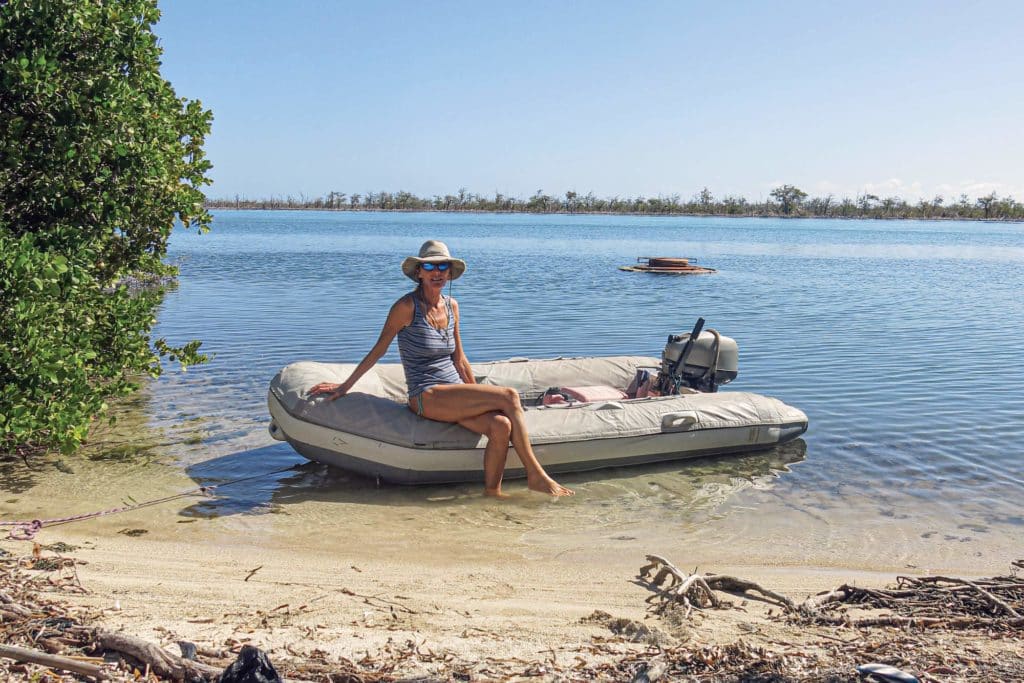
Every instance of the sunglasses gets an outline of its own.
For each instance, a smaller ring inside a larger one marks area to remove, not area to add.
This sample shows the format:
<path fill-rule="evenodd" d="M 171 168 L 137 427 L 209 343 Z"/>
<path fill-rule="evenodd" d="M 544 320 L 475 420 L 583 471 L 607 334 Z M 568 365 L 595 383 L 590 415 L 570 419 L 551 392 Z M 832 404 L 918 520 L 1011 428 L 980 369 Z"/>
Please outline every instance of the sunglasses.
<path fill-rule="evenodd" d="M 432 272 L 436 269 L 441 272 L 445 272 L 451 267 L 451 263 L 445 262 L 435 264 L 435 263 L 426 262 L 419 265 L 424 270 L 428 272 Z"/>

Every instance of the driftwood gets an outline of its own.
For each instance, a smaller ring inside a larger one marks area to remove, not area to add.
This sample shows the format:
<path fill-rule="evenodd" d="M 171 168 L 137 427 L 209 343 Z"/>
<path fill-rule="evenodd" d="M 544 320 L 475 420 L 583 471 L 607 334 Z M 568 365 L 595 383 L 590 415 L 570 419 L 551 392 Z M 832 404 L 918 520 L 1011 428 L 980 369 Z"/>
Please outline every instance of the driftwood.
<path fill-rule="evenodd" d="M 108 676 L 100 666 L 67 657 L 52 655 L 21 647 L 6 645 L 0 645 L 0 657 L 11 659 L 17 661 L 38 664 L 51 668 L 59 669 L 91 677 L 97 680 L 107 680 Z"/>
<path fill-rule="evenodd" d="M 904 576 L 897 579 L 902 583 L 910 584 L 919 587 L 929 584 L 940 587 L 944 584 L 949 584 L 953 587 L 951 592 L 955 592 L 957 584 L 968 587 L 979 594 L 984 601 L 1004 612 L 1014 619 L 1021 619 L 1021 615 L 1004 601 L 992 593 L 989 589 L 1009 588 L 1024 591 L 1024 581 L 1012 581 L 1008 584 L 1004 578 L 974 582 L 965 579 L 937 576 L 917 578 Z"/>
<path fill-rule="evenodd" d="M 783 594 L 764 588 L 755 582 L 727 575 L 705 574 L 687 574 L 659 555 L 647 555 L 648 564 L 639 569 L 641 578 L 648 578 L 655 569 L 660 567 L 654 577 L 649 580 L 650 585 L 659 592 L 647 601 L 661 600 L 655 611 L 661 612 L 670 604 L 677 602 L 683 604 L 688 616 L 694 607 L 721 607 L 722 603 L 714 594 L 714 590 L 744 593 L 754 591 L 777 603 L 789 611 L 799 611 L 799 606 Z M 667 582 L 665 589 L 660 587 Z"/>
<path fill-rule="evenodd" d="M 222 669 L 175 655 L 150 642 L 122 633 L 97 629 L 93 632 L 95 640 L 103 650 L 113 651 L 130 656 L 146 665 L 158 676 L 178 681 L 199 679 L 212 680 L 219 676 Z"/>
<path fill-rule="evenodd" d="M 106 651 L 113 651 L 129 656 L 147 666 L 158 677 L 179 681 L 192 681 L 196 680 L 217 681 L 223 672 L 224 668 L 209 665 L 198 661 L 173 654 L 155 644 L 126 634 L 95 629 L 93 633 L 96 642 Z M 289 677 L 284 679 L 287 683 L 312 683 L 304 680 Z M 200 650 L 193 645 L 197 653 Z"/>
<path fill-rule="evenodd" d="M 837 590 L 844 594 L 843 603 L 870 609 L 888 609 L 896 614 L 844 620 L 853 626 L 907 626 L 961 628 L 1015 629 L 1024 627 L 1024 619 L 1020 616 L 1024 609 L 1024 578 L 1014 576 L 972 580 L 940 576 L 915 577 L 899 576 L 896 589 L 864 589 L 852 586 L 844 586 Z M 823 623 L 836 622 L 836 618 L 820 615 L 816 618 Z"/>
<path fill-rule="evenodd" d="M 116 680 L 137 679 L 136 665 L 149 673 L 145 680 L 178 681 L 216 681 L 235 654 L 227 649 L 199 646 L 180 640 L 179 647 L 191 657 L 178 656 L 157 645 L 121 632 L 108 631 L 94 624 L 101 616 L 47 599 L 41 592 L 65 591 L 86 592 L 73 569 L 74 560 L 60 556 L 44 558 L 42 551 L 48 548 L 35 544 L 31 557 L 17 558 L 0 554 L 0 642 L 9 643 L 0 646 L 0 679 L 6 680 L 7 660 L 48 667 L 99 680 Z M 124 665 L 101 665 L 103 661 L 93 657 L 68 655 L 74 652 L 111 652 L 123 655 Z M 351 669 L 351 680 L 375 681 L 392 679 L 357 668 L 346 660 L 342 668 Z M 309 683 L 290 676 L 284 679 L 290 683 Z M 205 657 L 218 665 L 194 660 L 195 656 Z M 333 673 L 332 662 L 325 666 L 325 673 Z"/>
<path fill-rule="evenodd" d="M 833 616 L 819 615 L 814 618 L 816 623 L 844 626 L 863 627 L 882 626 L 961 629 L 978 628 L 1024 628 L 1024 619 L 1001 619 L 970 617 L 944 618 L 934 617 L 909 617 L 889 615 L 848 619 L 842 616 Z"/>
<path fill-rule="evenodd" d="M 656 593 L 646 601 L 657 602 L 654 611 L 661 614 L 670 605 L 681 604 L 689 615 L 694 608 L 721 607 L 724 603 L 714 594 L 715 590 L 744 594 L 752 591 L 781 606 L 787 616 L 826 625 L 841 625 L 857 627 L 889 626 L 957 629 L 978 628 L 1012 630 L 1024 628 L 1024 578 L 1017 575 L 972 580 L 942 576 L 909 577 L 899 575 L 896 588 L 874 589 L 845 585 L 810 597 L 799 604 L 783 594 L 765 588 L 754 582 L 726 575 L 686 573 L 661 556 L 647 555 L 648 564 L 640 568 L 640 575 Z M 830 614 L 826 612 L 840 606 L 854 606 L 866 609 L 885 609 L 896 613 L 853 618 L 846 614 Z M 1011 563 L 1015 569 L 1024 568 L 1024 559 Z"/>

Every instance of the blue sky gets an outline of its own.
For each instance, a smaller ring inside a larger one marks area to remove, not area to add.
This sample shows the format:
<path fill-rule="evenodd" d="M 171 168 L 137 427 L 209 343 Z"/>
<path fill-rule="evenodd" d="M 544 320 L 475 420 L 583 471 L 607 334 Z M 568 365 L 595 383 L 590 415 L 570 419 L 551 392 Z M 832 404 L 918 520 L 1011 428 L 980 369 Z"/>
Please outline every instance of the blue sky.
<path fill-rule="evenodd" d="M 784 182 L 817 194 L 919 197 L 997 194 L 1024 198 L 1024 3 L 1020 2 L 539 2 L 338 2 L 238 0 L 161 0 L 162 19 L 155 29 L 165 50 L 163 72 L 181 96 L 201 100 L 216 116 L 207 149 L 214 166 L 210 197 L 319 196 L 328 192 L 407 191 L 424 196 L 467 190 L 525 197 L 540 189 L 555 195 L 570 190 L 604 196 L 693 195 L 706 185 L 716 196 L 735 194 L 758 200 Z"/>

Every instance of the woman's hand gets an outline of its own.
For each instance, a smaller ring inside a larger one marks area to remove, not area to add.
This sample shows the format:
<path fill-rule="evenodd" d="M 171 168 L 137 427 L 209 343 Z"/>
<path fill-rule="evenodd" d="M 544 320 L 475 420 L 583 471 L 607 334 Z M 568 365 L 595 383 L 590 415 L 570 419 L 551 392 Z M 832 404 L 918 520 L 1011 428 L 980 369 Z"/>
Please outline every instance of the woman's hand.
<path fill-rule="evenodd" d="M 343 384 L 337 384 L 324 382 L 316 385 L 310 389 L 309 394 L 310 398 L 323 394 L 328 394 L 328 400 L 332 401 L 348 393 L 348 388 Z"/>

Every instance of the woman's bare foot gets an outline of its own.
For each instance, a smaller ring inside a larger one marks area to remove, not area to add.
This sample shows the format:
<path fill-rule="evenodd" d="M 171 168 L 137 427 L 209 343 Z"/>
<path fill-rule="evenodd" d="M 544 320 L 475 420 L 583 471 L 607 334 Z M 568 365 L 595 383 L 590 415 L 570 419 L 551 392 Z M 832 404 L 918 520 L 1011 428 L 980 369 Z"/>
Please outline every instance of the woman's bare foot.
<path fill-rule="evenodd" d="M 535 491 L 557 497 L 574 495 L 574 491 L 559 484 L 549 477 L 545 476 L 537 479 L 528 478 L 527 482 L 529 489 Z"/>
<path fill-rule="evenodd" d="M 500 487 L 494 488 L 485 487 L 485 495 L 491 497 L 502 499 L 507 499 L 511 497 L 510 495 L 503 492 Z"/>

